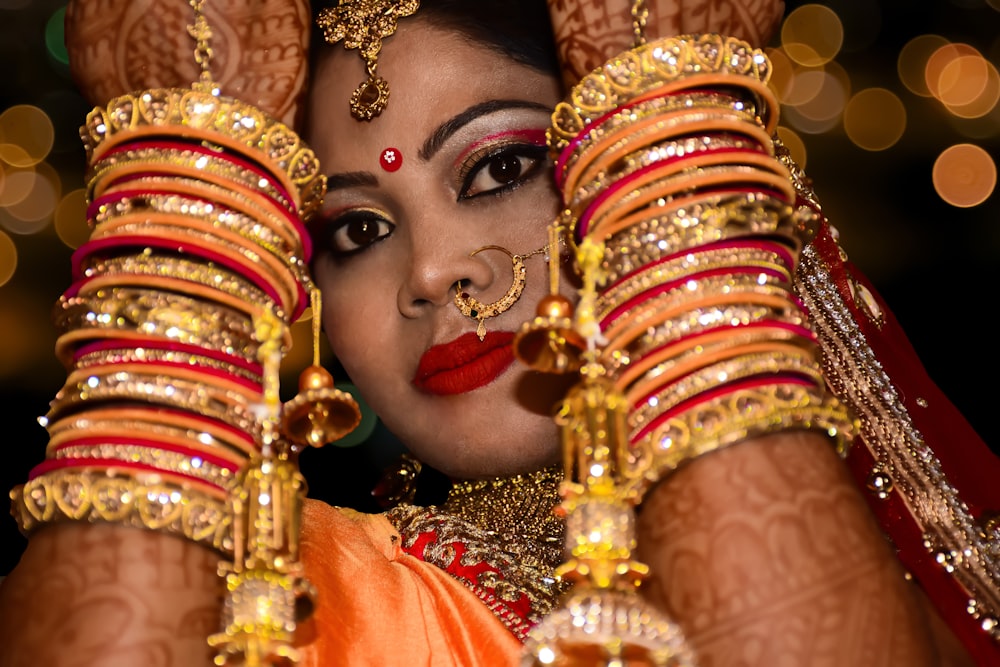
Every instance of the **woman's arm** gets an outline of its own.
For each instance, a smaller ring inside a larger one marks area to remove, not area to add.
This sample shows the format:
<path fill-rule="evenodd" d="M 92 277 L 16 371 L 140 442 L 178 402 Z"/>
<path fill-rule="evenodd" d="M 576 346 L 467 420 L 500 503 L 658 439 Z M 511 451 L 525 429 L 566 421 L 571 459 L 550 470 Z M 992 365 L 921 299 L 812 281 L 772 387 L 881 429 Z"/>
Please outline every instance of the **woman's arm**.
<path fill-rule="evenodd" d="M 193 666 L 213 664 L 207 637 L 220 629 L 223 585 L 216 571 L 222 554 L 176 535 L 111 524 L 80 523 L 42 525 L 32 533 L 22 559 L 0 588 L 0 665 L 50 665 L 54 666 L 117 665 Z M 73 0 L 67 8 L 66 36 L 74 78 L 87 100 L 101 107 L 120 94 L 155 87 L 188 87 L 199 78 L 194 39 L 187 33 L 196 16 L 188 0 Z M 211 35 L 211 75 L 224 95 L 239 98 L 290 124 L 299 116 L 306 78 L 306 51 L 310 27 L 310 9 L 307 0 L 215 0 L 203 3 Z"/>
<path fill-rule="evenodd" d="M 908 578 L 831 443 L 819 432 L 787 431 L 747 439 L 736 445 L 691 459 L 647 493 L 639 513 L 637 558 L 651 567 L 652 576 L 640 590 L 679 623 L 703 665 L 771 664 L 809 665 L 830 664 L 898 665 L 971 664 L 964 652 Z M 623 0 L 609 3 L 549 2 L 568 87 L 578 83 L 580 76 L 633 45 L 633 23 L 629 10 L 646 5 L 649 11 L 644 33 L 648 41 L 664 36 L 694 32 L 734 33 L 758 47 L 766 43 L 780 18 L 784 3 L 768 0 L 756 3 L 664 2 L 631 3 Z"/>
<path fill-rule="evenodd" d="M 20 562 L 0 587 L 0 664 L 4 667 L 36 665 L 63 667 L 148 665 L 152 667 L 212 665 L 212 653 L 205 639 L 219 629 L 223 586 L 216 572 L 221 556 L 210 549 L 178 537 L 114 524 L 64 524 L 43 527 L 32 535 Z"/>
<path fill-rule="evenodd" d="M 753 439 L 692 461 L 648 493 L 638 519 L 639 558 L 651 567 L 652 576 L 642 587 L 647 596 L 679 622 L 705 665 L 773 664 L 814 665 L 964 665 L 963 652 L 904 573 L 891 548 L 877 526 L 847 470 L 822 435 L 804 432 L 786 432 Z"/>

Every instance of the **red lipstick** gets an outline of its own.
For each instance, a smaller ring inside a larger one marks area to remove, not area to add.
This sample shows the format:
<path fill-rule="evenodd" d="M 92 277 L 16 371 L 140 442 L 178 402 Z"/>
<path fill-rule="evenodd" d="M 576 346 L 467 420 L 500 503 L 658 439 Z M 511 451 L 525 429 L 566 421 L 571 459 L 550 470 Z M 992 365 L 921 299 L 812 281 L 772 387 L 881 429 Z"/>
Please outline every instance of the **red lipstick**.
<path fill-rule="evenodd" d="M 512 343 L 514 332 L 489 332 L 481 342 L 475 333 L 470 332 L 448 343 L 431 347 L 421 357 L 413 383 L 419 389 L 427 393 L 438 395 L 454 395 L 470 392 L 488 384 L 501 375 L 514 361 Z"/>

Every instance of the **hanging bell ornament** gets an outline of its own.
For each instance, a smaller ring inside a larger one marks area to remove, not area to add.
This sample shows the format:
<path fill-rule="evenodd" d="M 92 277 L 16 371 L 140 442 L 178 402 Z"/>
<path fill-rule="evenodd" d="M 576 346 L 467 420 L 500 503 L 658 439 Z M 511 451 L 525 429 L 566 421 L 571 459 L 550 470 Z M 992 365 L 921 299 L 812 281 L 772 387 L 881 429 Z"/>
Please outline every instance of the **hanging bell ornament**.
<path fill-rule="evenodd" d="M 282 429 L 286 438 L 296 445 L 318 447 L 346 436 L 361 423 L 361 410 L 351 394 L 336 388 L 331 374 L 321 366 L 319 345 L 322 316 L 322 301 L 320 291 L 313 285 L 310 290 L 312 326 L 313 363 L 300 374 L 298 395 L 283 405 Z"/>
<path fill-rule="evenodd" d="M 559 288 L 564 226 L 557 221 L 548 228 L 549 239 L 547 260 L 549 271 L 549 294 L 541 299 L 536 309 L 536 318 L 524 324 L 515 336 L 513 346 L 514 352 L 520 361 L 534 370 L 541 372 L 559 374 L 575 372 L 582 367 L 582 356 L 587 347 L 586 340 L 574 327 L 574 307 L 568 298 L 561 294 Z"/>
<path fill-rule="evenodd" d="M 331 374 L 320 365 L 312 365 L 302 372 L 299 379 L 299 393 L 283 405 L 283 431 L 286 437 L 295 444 L 319 447 L 345 436 L 357 427 L 361 420 L 360 408 L 351 394 L 336 388 Z"/>
<path fill-rule="evenodd" d="M 558 374 L 576 372 L 582 365 L 582 354 L 586 349 L 586 341 L 575 329 L 573 323 L 573 306 L 567 298 L 560 294 L 550 294 L 542 298 L 536 310 L 536 318 L 523 324 L 516 336 L 513 345 L 515 354 L 519 360 L 534 370 L 542 372 Z"/>

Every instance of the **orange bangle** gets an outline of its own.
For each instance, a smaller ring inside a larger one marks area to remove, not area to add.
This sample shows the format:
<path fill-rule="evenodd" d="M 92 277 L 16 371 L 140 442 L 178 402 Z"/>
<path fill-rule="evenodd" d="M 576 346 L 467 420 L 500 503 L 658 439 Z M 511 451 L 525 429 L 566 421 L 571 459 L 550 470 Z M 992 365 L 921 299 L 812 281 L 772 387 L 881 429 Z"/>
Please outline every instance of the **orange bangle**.
<path fill-rule="evenodd" d="M 684 313 L 710 307 L 729 305 L 760 305 L 772 308 L 779 313 L 787 313 L 793 305 L 789 300 L 787 291 L 775 286 L 763 286 L 751 292 L 730 293 L 707 290 L 708 294 L 700 298 L 692 298 L 690 294 L 675 295 L 656 304 L 656 308 L 638 309 L 624 313 L 620 317 L 608 321 L 607 327 L 602 320 L 602 331 L 608 342 L 605 349 L 621 349 L 633 339 L 632 332 L 648 330 Z"/>
<path fill-rule="evenodd" d="M 109 429 L 121 427 L 125 433 L 176 434 L 176 438 L 185 435 L 188 443 L 195 441 L 210 447 L 213 452 L 228 451 L 237 456 L 249 457 L 257 452 L 257 446 L 251 434 L 210 418 L 185 411 L 156 406 L 120 404 L 113 407 L 93 407 L 81 413 L 73 414 L 49 422 L 46 427 L 50 437 L 50 443 L 61 437 L 64 432 Z"/>
<path fill-rule="evenodd" d="M 640 357 L 633 357 L 630 362 L 616 378 L 616 385 L 624 388 L 654 368 L 658 368 L 672 359 L 678 359 L 687 354 L 697 350 L 699 354 L 712 352 L 720 342 L 724 348 L 765 340 L 796 343 L 802 347 L 815 350 L 815 339 L 806 335 L 811 333 L 807 328 L 797 331 L 789 327 L 777 326 L 779 323 L 756 322 L 738 326 L 726 326 L 701 332 L 666 344 Z"/>
<path fill-rule="evenodd" d="M 815 347 L 808 348 L 785 341 L 763 341 L 730 347 L 724 347 L 699 353 L 672 365 L 665 363 L 662 372 L 651 378 L 637 381 L 627 387 L 616 380 L 615 385 L 623 391 L 628 402 L 632 405 L 639 403 L 646 397 L 658 391 L 658 387 L 664 387 L 700 368 L 739 356 L 761 354 L 783 355 L 787 357 L 798 355 L 815 363 Z"/>

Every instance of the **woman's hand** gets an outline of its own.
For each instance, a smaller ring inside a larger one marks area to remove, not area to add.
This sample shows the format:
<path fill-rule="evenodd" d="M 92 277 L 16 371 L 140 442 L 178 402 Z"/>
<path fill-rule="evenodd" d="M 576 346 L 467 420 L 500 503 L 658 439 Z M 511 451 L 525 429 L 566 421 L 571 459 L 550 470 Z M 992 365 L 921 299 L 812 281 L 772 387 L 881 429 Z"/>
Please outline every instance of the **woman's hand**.
<path fill-rule="evenodd" d="M 195 40 L 188 31 L 196 16 L 190 0 L 72 0 L 68 3 L 65 28 L 72 75 L 81 91 L 93 105 L 103 105 L 115 96 L 142 89 L 161 87 L 188 87 L 199 78 L 201 70 L 195 59 Z M 211 33 L 211 75 L 224 94 L 251 104 L 293 126 L 299 121 L 307 77 L 307 53 L 311 16 L 308 0 L 214 0 L 202 3 Z"/>
<path fill-rule="evenodd" d="M 574 85 L 587 73 L 599 66 L 612 56 L 634 46 L 633 10 L 648 10 L 644 34 L 648 40 L 679 34 L 713 32 L 741 38 L 758 47 L 764 46 L 776 29 L 784 11 L 784 0 L 608 0 L 599 2 L 592 0 L 548 0 L 560 59 L 563 69 L 563 80 L 567 87 Z"/>

